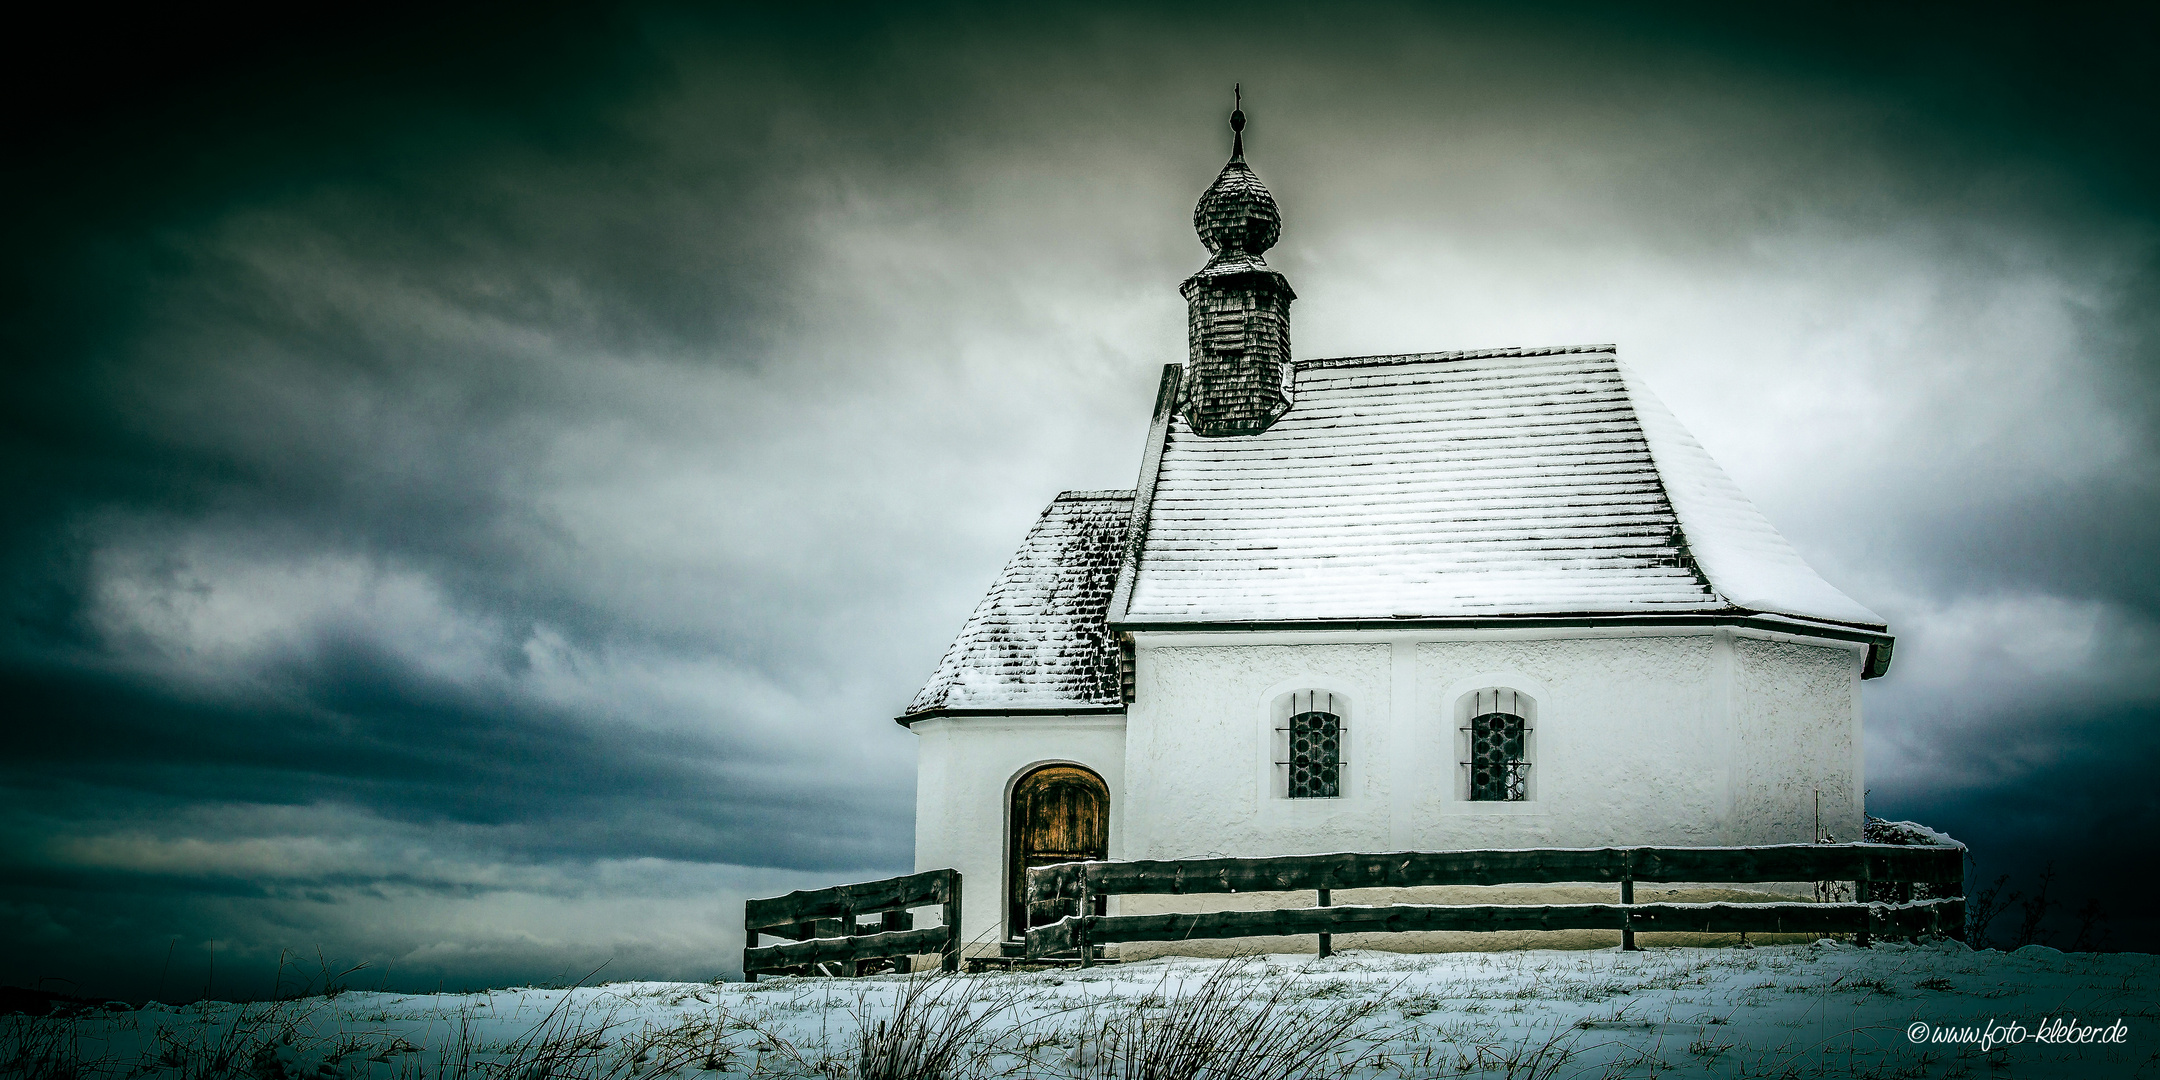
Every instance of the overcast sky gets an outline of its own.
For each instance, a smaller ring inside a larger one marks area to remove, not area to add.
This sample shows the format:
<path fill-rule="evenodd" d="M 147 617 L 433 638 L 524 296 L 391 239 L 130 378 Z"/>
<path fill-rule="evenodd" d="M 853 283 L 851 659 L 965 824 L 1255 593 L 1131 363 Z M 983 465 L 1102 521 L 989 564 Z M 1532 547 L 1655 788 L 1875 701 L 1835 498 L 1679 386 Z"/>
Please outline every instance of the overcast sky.
<path fill-rule="evenodd" d="M 2153 27 L 2128 9 L 1824 8 L 1533 6 L 831 9 L 779 18 L 641 5 L 244 26 L 189 12 L 152 25 L 61 24 L 49 35 L 52 72 L 13 87 L 0 475 L 0 668 L 8 748 L 0 765 L 1 982 L 168 1000 L 262 992 L 282 949 L 372 965 L 368 985 L 469 987 L 584 975 L 707 978 L 736 966 L 742 897 L 911 869 L 914 742 L 892 723 L 1039 510 L 1059 489 L 1131 486 L 1159 366 L 1185 356 L 1180 280 L 1204 261 L 1190 209 L 1225 159 L 1230 84 L 1245 84 L 1249 158 L 1280 201 L 1296 356 L 1613 342 L 1818 569 L 1899 634 L 1894 671 L 1866 687 L 1869 810 L 1946 829 L 2027 890 L 2051 858 L 2063 900 L 2105 899 L 2118 945 L 2160 946 L 2134 867 L 2160 851 L 2160 423 L 2160 192 Z"/>

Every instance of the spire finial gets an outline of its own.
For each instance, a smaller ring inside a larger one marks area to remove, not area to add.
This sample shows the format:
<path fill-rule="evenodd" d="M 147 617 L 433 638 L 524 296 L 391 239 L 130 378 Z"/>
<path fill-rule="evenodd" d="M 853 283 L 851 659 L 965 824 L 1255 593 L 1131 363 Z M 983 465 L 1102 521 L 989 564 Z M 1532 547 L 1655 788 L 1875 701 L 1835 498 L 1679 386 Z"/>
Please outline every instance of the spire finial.
<path fill-rule="evenodd" d="M 1263 433 L 1292 406 L 1289 306 L 1296 297 L 1283 275 L 1269 268 L 1263 256 L 1278 240 L 1282 218 L 1273 197 L 1243 156 L 1242 84 L 1234 84 L 1230 127 L 1235 134 L 1233 155 L 1195 205 L 1193 227 L 1211 256 L 1207 264 L 1180 286 L 1188 305 L 1188 355 L 1186 382 L 1177 408 L 1197 436 L 1212 438 Z"/>
<path fill-rule="evenodd" d="M 1234 141 L 1232 161 L 1243 161 L 1242 132 L 1245 122 L 1245 117 L 1241 107 L 1241 83 L 1233 83 L 1234 105 L 1230 120 L 1230 125 L 1234 133 Z"/>
<path fill-rule="evenodd" d="M 1246 257 L 1258 257 L 1277 241 L 1281 216 L 1272 197 L 1244 157 L 1242 134 L 1246 119 L 1242 106 L 1242 84 L 1234 84 L 1230 125 L 1235 134 L 1233 154 L 1195 208 L 1194 227 L 1211 253 L 1234 251 Z"/>

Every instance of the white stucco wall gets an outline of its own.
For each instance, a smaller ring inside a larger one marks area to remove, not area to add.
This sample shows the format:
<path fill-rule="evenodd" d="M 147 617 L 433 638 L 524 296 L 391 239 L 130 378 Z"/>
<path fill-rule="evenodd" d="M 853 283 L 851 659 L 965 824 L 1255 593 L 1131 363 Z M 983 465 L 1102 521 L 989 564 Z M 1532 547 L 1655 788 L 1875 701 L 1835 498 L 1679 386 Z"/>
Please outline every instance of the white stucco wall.
<path fill-rule="evenodd" d="M 1003 936 L 1008 791 L 1019 775 L 1042 763 L 1076 763 L 1100 773 L 1111 791 L 1110 857 L 1161 858 L 1485 847 L 1761 844 L 1812 840 L 1817 791 L 1824 828 L 1840 839 L 1857 838 L 1863 809 L 1859 698 L 1860 647 L 1744 630 L 1700 629 L 1350 633 L 1139 634 L 1136 661 L 1138 699 L 1124 716 L 938 718 L 920 722 L 916 867 L 956 867 L 965 875 L 964 935 L 987 946 Z M 1470 802 L 1465 797 L 1458 732 L 1464 695 L 1499 685 L 1531 698 L 1531 799 L 1517 803 Z M 1346 770 L 1340 799 L 1286 799 L 1276 784 L 1274 728 L 1279 697 L 1303 689 L 1335 694 L 1345 721 Z M 1137 901 L 1120 911 L 1165 906 Z"/>
<path fill-rule="evenodd" d="M 992 949 L 1004 937 L 1007 819 L 1011 786 L 1022 775 L 1040 765 L 1061 763 L 1087 766 L 1102 777 L 1110 793 L 1110 857 L 1121 859 L 1125 780 L 1124 716 L 1038 716 L 942 716 L 911 725 L 918 738 L 918 783 L 915 866 L 919 870 L 953 867 L 962 873 L 962 933 L 977 951 Z M 935 920 L 918 918 L 917 926 L 932 925 Z"/>
<path fill-rule="evenodd" d="M 1803 842 L 1812 839 L 1814 792 L 1821 790 L 1825 827 L 1842 837 L 1859 835 L 1858 647 L 1765 639 L 1745 630 L 1405 633 L 1384 641 L 1271 636 L 1139 635 L 1137 700 L 1128 713 L 1124 852 L 1133 859 L 1359 850 L 1646 844 L 1698 845 Z M 1291 800 L 1274 795 L 1270 703 L 1285 691 L 1311 687 L 1344 696 L 1348 703 L 1347 771 L 1341 799 Z M 1459 736 L 1462 697 L 1492 685 L 1510 687 L 1535 699 L 1530 746 L 1532 798 L 1520 803 L 1469 802 L 1464 797 Z"/>
<path fill-rule="evenodd" d="M 1387 835 L 1392 676 L 1390 644 L 1342 644 L 1147 648 L 1135 705 L 1128 707 L 1126 853 L 1130 858 L 1176 858 L 1353 850 Z M 1343 798 L 1290 799 L 1275 797 L 1273 702 L 1278 695 L 1311 688 L 1332 693 L 1347 702 Z"/>
<path fill-rule="evenodd" d="M 1743 638 L 1733 641 L 1733 726 L 1739 746 L 1733 762 L 1735 793 L 1732 832 L 1743 843 L 1778 842 L 1754 837 L 1808 840 L 1814 829 L 1814 794 L 1820 792 L 1822 828 L 1838 841 L 1858 841 L 1862 836 L 1865 785 L 1858 678 L 1847 651 L 1804 644 Z"/>

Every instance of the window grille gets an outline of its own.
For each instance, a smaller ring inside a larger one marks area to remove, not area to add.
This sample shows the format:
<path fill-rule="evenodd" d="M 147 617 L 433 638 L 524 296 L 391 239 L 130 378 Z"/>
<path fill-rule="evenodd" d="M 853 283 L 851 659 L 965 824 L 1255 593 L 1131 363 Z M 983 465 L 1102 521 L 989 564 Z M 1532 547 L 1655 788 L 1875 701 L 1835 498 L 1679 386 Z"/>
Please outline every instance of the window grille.
<path fill-rule="evenodd" d="M 1275 763 L 1285 772 L 1285 795 L 1290 798 L 1333 798 L 1341 795 L 1342 748 L 1344 723 L 1336 712 L 1333 694 L 1307 690 L 1301 694 L 1306 700 L 1301 703 L 1296 700 L 1299 694 L 1292 694 L 1290 707 L 1293 711 L 1277 730 L 1280 744 L 1286 751 L 1285 757 Z"/>
<path fill-rule="evenodd" d="M 1529 730 L 1518 693 L 1511 690 L 1498 689 L 1478 692 L 1471 706 L 1472 717 L 1463 729 L 1468 759 L 1462 763 L 1469 775 L 1469 798 L 1473 801 L 1526 801 L 1530 764 L 1527 753 Z"/>

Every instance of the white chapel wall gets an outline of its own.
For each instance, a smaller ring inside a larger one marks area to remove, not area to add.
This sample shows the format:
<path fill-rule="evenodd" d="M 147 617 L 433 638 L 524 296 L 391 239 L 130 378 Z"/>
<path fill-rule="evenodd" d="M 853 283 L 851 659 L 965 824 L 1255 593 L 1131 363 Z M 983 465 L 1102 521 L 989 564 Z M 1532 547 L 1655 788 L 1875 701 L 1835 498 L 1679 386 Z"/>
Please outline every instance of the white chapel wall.
<path fill-rule="evenodd" d="M 1395 636 L 1385 640 L 1301 640 L 1180 636 L 1140 642 L 1139 699 L 1124 716 L 938 718 L 920 722 L 916 867 L 961 869 L 965 883 L 964 936 L 986 948 L 1003 935 L 1008 798 L 1012 782 L 1034 765 L 1080 763 L 1102 775 L 1111 793 L 1111 858 L 1183 858 L 1366 850 L 1651 844 L 1694 845 L 1804 842 L 1813 835 L 1814 792 L 1821 791 L 1823 827 L 1841 840 L 1858 836 L 1864 780 L 1859 747 L 1858 648 L 1723 629 L 1661 632 Z M 1462 797 L 1462 696 L 1497 685 L 1531 700 L 1532 797 L 1519 803 L 1471 802 Z M 1286 800 L 1276 783 L 1273 731 L 1282 694 L 1308 690 L 1334 695 L 1346 722 L 1343 797 Z M 1311 898 L 1255 896 L 1119 900 L 1114 910 L 1206 909 L 1311 902 Z M 1476 897 L 1342 895 L 1337 902 L 1552 902 L 1559 898 L 1509 890 Z M 1388 947 L 1495 947 L 1491 939 L 1423 940 Z"/>
<path fill-rule="evenodd" d="M 1404 770 L 1403 821 L 1396 831 L 1409 847 L 1424 849 L 1717 843 L 1723 746 L 1709 735 L 1713 639 L 1710 635 L 1547 638 L 1422 642 L 1414 648 L 1419 699 L 1403 720 L 1400 756 L 1414 764 Z M 1530 739 L 1532 791 L 1525 802 L 1471 802 L 1463 797 L 1459 699 L 1485 686 L 1508 686 L 1532 693 L 1537 711 Z"/>
<path fill-rule="evenodd" d="M 1812 791 L 1823 790 L 1824 819 L 1841 838 L 1859 822 L 1858 649 L 1760 639 L 1730 629 L 1537 636 L 1517 632 L 1475 637 L 1221 645 L 1187 634 L 1139 649 L 1140 696 L 1127 717 L 1127 775 L 1120 858 L 1165 858 L 1450 848 L 1804 842 L 1812 836 Z M 1311 688 L 1348 695 L 1348 769 L 1342 799 L 1286 801 L 1265 778 L 1273 763 L 1269 705 L 1285 690 Z M 1520 803 L 1468 802 L 1460 779 L 1462 696 L 1501 685 L 1533 698 L 1532 798 Z M 1516 903 L 1611 902 L 1616 890 L 1605 885 L 1342 891 L 1336 903 Z M 1415 951 L 1613 945 L 1616 932 L 1338 936 L 1337 945 Z M 1127 913 L 1310 905 L 1312 893 L 1121 897 L 1111 910 Z M 1127 945 L 1119 953 L 1131 960 L 1167 952 L 1311 951 L 1310 937 Z M 1659 899 L 1692 902 L 1757 899 L 1796 887 L 1703 884 L 1660 891 Z M 1678 934 L 1665 944 L 1716 944 L 1722 937 Z"/>
<path fill-rule="evenodd" d="M 932 718 L 911 725 L 918 738 L 918 763 L 915 864 L 917 871 L 950 867 L 962 872 L 962 933 L 974 952 L 992 950 L 1004 937 L 1006 834 L 1011 785 L 1025 772 L 1042 764 L 1065 763 L 1082 765 L 1101 775 L 1110 793 L 1110 856 L 1120 859 L 1125 783 L 1124 716 L 977 716 Z M 932 924 L 918 913 L 918 925 Z"/>
<path fill-rule="evenodd" d="M 1842 837 L 1856 834 L 1859 817 L 1857 649 L 1756 639 L 1731 630 L 1703 630 L 1590 634 L 1537 638 L 1514 633 L 1361 643 L 1199 644 L 1191 634 L 1140 648 L 1140 696 L 1128 715 L 1126 858 L 1178 858 L 1351 850 L 1801 842 L 1812 839 L 1812 792 L 1822 791 L 1825 826 Z M 1341 694 L 1349 700 L 1343 797 L 1336 799 L 1284 800 L 1272 782 L 1271 704 L 1283 691 L 1310 688 Z M 1460 698 L 1489 686 L 1508 686 L 1533 698 L 1531 798 L 1522 803 L 1471 802 L 1464 799 Z"/>
<path fill-rule="evenodd" d="M 1861 840 L 1865 780 L 1862 762 L 1858 655 L 1853 649 L 1742 637 L 1734 640 L 1734 724 L 1739 736 L 1738 787 L 1732 833 L 1734 843 L 1806 842 L 1815 830 L 1815 794 L 1820 793 L 1821 828 L 1838 841 Z"/>

